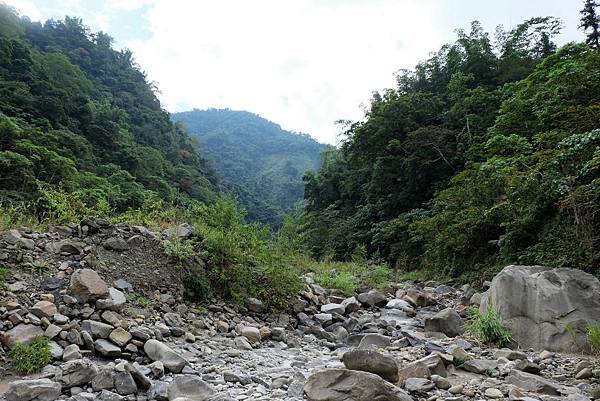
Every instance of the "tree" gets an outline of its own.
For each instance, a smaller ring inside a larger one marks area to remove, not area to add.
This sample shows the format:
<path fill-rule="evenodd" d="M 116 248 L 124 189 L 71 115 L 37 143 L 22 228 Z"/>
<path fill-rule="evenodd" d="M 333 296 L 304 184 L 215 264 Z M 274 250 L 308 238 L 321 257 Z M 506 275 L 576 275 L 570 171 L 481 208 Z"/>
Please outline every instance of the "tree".
<path fill-rule="evenodd" d="M 580 28 L 583 28 L 584 32 L 587 34 L 586 43 L 592 47 L 596 49 L 600 48 L 600 18 L 596 12 L 596 7 L 598 7 L 598 3 L 594 0 L 586 0 L 583 8 L 580 12 L 582 16 Z M 588 33 L 586 32 L 591 31 Z"/>

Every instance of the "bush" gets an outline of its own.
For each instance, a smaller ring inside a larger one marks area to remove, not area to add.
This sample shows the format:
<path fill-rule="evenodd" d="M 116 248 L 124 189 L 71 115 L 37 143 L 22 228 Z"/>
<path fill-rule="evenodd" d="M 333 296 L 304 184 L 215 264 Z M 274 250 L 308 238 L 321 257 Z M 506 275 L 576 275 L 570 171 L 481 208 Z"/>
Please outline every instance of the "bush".
<path fill-rule="evenodd" d="M 8 269 L 4 267 L 0 266 L 0 289 L 3 289 L 5 286 L 5 284 L 4 279 L 5 281 L 7 274 L 8 276 Z"/>
<path fill-rule="evenodd" d="M 31 344 L 27 345 L 18 343 L 14 345 L 9 354 L 14 370 L 20 374 L 29 374 L 34 373 L 40 370 L 45 366 L 49 364 L 52 360 L 49 343 L 49 339 L 45 337 L 37 337 Z"/>
<path fill-rule="evenodd" d="M 163 241 L 163 247 L 166 254 L 170 257 L 176 260 L 181 261 L 189 259 L 194 255 L 194 241 L 190 240 L 182 240 L 175 235 L 168 240 Z"/>
<path fill-rule="evenodd" d="M 513 342 L 512 334 L 502 325 L 500 316 L 493 306 L 491 304 L 482 315 L 477 308 L 471 308 L 469 311 L 469 317 L 467 323 L 467 332 L 483 342 L 489 344 L 494 344 L 499 347 L 504 347 Z"/>

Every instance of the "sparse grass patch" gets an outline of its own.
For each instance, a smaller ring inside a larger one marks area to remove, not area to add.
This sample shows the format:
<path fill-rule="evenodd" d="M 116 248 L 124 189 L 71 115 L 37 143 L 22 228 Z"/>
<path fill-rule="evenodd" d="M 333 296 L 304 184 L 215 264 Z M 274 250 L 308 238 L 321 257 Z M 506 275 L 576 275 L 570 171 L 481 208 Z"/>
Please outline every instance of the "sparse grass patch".
<path fill-rule="evenodd" d="M 45 260 L 40 258 L 34 260 L 31 264 L 31 269 L 36 273 L 39 275 L 43 275 L 51 269 L 51 265 Z"/>
<path fill-rule="evenodd" d="M 163 248 L 166 255 L 178 261 L 181 261 L 189 259 L 194 256 L 194 241 L 190 240 L 182 240 L 175 235 L 173 235 L 170 239 L 163 241 Z"/>
<path fill-rule="evenodd" d="M 500 316 L 494 307 L 491 304 L 484 313 L 480 313 L 478 309 L 474 307 L 469 310 L 469 316 L 466 327 L 468 333 L 472 335 L 481 341 L 488 344 L 494 344 L 499 347 L 503 347 L 506 346 L 514 340 L 511 334 L 502 324 Z"/>
<path fill-rule="evenodd" d="M 1 289 L 5 288 L 6 284 L 5 285 L 5 280 L 8 274 L 8 270 L 6 267 L 0 266 L 0 289 Z"/>
<path fill-rule="evenodd" d="M 150 301 L 143 294 L 135 292 L 131 292 L 126 294 L 126 297 L 129 302 L 144 308 L 149 306 L 150 305 Z"/>
<path fill-rule="evenodd" d="M 322 272 L 315 274 L 314 278 L 316 283 L 320 285 L 325 288 L 332 289 L 337 289 L 341 291 L 347 295 L 351 295 L 357 289 L 356 279 L 351 273 L 347 272 L 338 272 L 333 269 L 327 272 Z"/>
<path fill-rule="evenodd" d="M 591 349 L 592 352 L 596 354 L 600 353 L 600 326 L 596 326 L 588 325 L 587 330 L 587 339 L 590 345 Z"/>
<path fill-rule="evenodd" d="M 37 337 L 33 342 L 28 345 L 18 343 L 14 345 L 9 354 L 12 366 L 15 371 L 21 374 L 29 374 L 34 373 L 40 370 L 45 366 L 52 362 L 52 360 L 49 343 L 49 339 L 45 337 Z"/>
<path fill-rule="evenodd" d="M 394 273 L 387 265 L 381 264 L 372 264 L 365 262 L 343 262 L 321 261 L 317 262 L 309 261 L 304 269 L 308 272 L 313 272 L 317 283 L 325 288 L 342 290 L 346 295 L 351 295 L 357 288 L 362 286 L 370 288 L 380 288 L 388 284 L 394 277 Z"/>

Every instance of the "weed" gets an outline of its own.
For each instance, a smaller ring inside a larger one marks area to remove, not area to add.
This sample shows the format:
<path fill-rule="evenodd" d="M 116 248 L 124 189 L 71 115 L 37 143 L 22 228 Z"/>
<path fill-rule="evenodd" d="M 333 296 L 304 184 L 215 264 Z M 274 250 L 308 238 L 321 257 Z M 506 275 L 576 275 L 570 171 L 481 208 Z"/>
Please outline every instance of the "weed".
<path fill-rule="evenodd" d="M 5 281 L 6 277 L 8 274 L 8 269 L 5 267 L 0 266 L 0 289 L 6 288 L 5 287 Z"/>
<path fill-rule="evenodd" d="M 131 292 L 126 295 L 128 301 L 140 307 L 144 308 L 149 306 L 150 305 L 150 301 L 142 294 L 135 292 Z"/>
<path fill-rule="evenodd" d="M 511 334 L 502 324 L 501 319 L 498 313 L 492 305 L 489 305 L 485 312 L 482 315 L 477 308 L 471 308 L 469 311 L 469 317 L 467 323 L 467 332 L 485 343 L 497 345 L 499 347 L 504 347 L 513 341 L 513 338 Z"/>
<path fill-rule="evenodd" d="M 468 359 L 469 358 L 461 357 L 454 357 L 452 362 L 455 367 L 459 367 L 463 365 Z"/>
<path fill-rule="evenodd" d="M 42 275 L 46 273 L 51 269 L 51 265 L 45 260 L 40 258 L 38 258 L 31 263 L 31 269 L 36 273 L 39 275 Z"/>
<path fill-rule="evenodd" d="M 15 344 L 11 350 L 9 355 L 11 359 L 13 369 L 20 374 L 29 374 L 34 373 L 40 370 L 45 366 L 49 364 L 52 360 L 49 343 L 49 339 L 45 337 L 37 337 L 30 344 L 26 345 L 19 343 Z"/>
<path fill-rule="evenodd" d="M 351 273 L 345 272 L 339 272 L 333 269 L 332 270 L 323 272 L 317 273 L 314 278 L 317 283 L 325 288 L 332 289 L 337 289 L 343 292 L 344 294 L 349 295 L 353 294 L 357 287 L 356 279 Z"/>
<path fill-rule="evenodd" d="M 182 240 L 175 235 L 168 240 L 163 241 L 163 247 L 165 254 L 174 259 L 178 261 L 182 261 L 187 260 L 194 256 L 194 242 L 191 240 Z"/>
<path fill-rule="evenodd" d="M 592 352 L 596 354 L 600 353 L 600 326 L 596 326 L 588 325 L 587 330 L 587 339 L 590 345 Z"/>

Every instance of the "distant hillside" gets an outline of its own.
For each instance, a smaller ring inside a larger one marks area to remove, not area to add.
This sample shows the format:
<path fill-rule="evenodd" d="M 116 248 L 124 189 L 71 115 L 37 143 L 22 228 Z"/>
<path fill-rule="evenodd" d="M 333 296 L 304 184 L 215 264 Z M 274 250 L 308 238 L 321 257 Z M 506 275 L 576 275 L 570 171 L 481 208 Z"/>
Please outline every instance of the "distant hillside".
<path fill-rule="evenodd" d="M 215 168 L 222 178 L 224 183 L 236 192 L 242 205 L 246 208 L 249 220 L 267 223 L 273 226 L 279 225 L 283 214 L 292 210 L 295 203 L 303 198 L 303 187 L 302 178 L 305 172 L 319 167 L 321 160 L 320 154 L 326 147 L 305 134 L 299 134 L 283 130 L 280 126 L 257 115 L 244 111 L 235 111 L 227 109 L 196 110 L 173 114 L 172 119 L 185 125 L 191 136 L 199 139 L 202 156 L 214 161 Z"/>
<path fill-rule="evenodd" d="M 67 210 L 75 209 L 86 216 L 120 212 L 154 202 L 182 203 L 192 199 L 210 202 L 215 196 L 216 175 L 196 152 L 188 135 L 171 122 L 168 114 L 162 107 L 145 75 L 135 63 L 131 52 L 113 50 L 112 39 L 108 34 L 91 32 L 77 17 L 40 23 L 19 17 L 12 9 L 0 4 L 0 206 L 19 208 L 40 217 L 69 218 Z"/>

